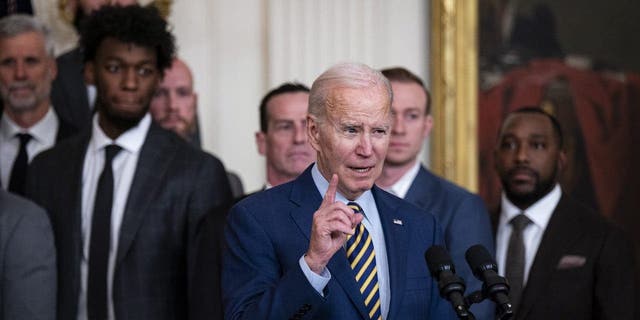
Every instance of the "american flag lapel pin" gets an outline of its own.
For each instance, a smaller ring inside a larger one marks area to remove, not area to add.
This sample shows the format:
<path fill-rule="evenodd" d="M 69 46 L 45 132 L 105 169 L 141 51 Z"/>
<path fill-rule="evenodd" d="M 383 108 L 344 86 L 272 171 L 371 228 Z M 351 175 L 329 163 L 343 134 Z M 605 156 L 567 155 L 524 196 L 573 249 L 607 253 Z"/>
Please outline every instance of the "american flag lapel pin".
<path fill-rule="evenodd" d="M 403 225 L 403 221 L 399 219 L 393 219 L 393 223 L 397 225 Z"/>

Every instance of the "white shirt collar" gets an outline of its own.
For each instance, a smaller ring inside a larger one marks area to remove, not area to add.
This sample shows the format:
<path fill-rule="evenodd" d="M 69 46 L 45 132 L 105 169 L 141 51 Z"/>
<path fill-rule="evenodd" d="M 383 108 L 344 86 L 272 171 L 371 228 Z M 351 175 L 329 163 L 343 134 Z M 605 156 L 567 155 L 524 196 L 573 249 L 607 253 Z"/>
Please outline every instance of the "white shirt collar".
<path fill-rule="evenodd" d="M 12 138 L 19 133 L 29 133 L 33 139 L 45 145 L 53 145 L 55 142 L 59 125 L 59 120 L 52 107 L 51 106 L 43 118 L 32 126 L 25 129 L 16 124 L 5 112 L 2 117 L 1 130 L 1 134 L 8 138 Z"/>
<path fill-rule="evenodd" d="M 99 114 L 96 113 L 93 118 L 92 133 L 92 141 L 93 151 L 96 152 L 108 145 L 114 143 L 130 153 L 137 153 L 141 148 L 144 143 L 146 137 L 151 124 L 151 117 L 149 113 L 144 116 L 137 125 L 126 131 L 114 140 L 108 137 L 100 127 L 98 123 L 98 118 Z"/>
<path fill-rule="evenodd" d="M 504 192 L 502 193 L 501 200 L 501 208 L 500 225 L 508 224 L 511 219 L 520 213 L 524 213 L 532 222 L 543 230 L 545 230 L 553 212 L 560 200 L 562 193 L 560 185 L 556 184 L 552 191 L 523 211 L 514 205 L 506 196 Z"/>
<path fill-rule="evenodd" d="M 418 173 L 421 163 L 417 160 L 414 165 L 395 183 L 386 191 L 388 191 L 401 198 L 405 198 L 407 193 Z"/>

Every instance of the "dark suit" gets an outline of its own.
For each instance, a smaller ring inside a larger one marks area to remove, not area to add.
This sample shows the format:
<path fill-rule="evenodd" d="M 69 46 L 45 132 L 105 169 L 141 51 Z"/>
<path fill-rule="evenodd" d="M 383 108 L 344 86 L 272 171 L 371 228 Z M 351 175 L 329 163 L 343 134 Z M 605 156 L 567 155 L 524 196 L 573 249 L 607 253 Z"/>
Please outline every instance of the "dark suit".
<path fill-rule="evenodd" d="M 56 258 L 51 227 L 45 211 L 25 199 L 16 196 L 0 189 L 0 319 L 55 319 L 56 301 Z"/>
<path fill-rule="evenodd" d="M 193 292 L 194 306 L 189 316 L 193 319 L 212 320 L 223 319 L 223 312 L 221 282 L 222 259 L 222 255 L 224 247 L 224 238 L 223 233 L 228 211 L 233 203 L 228 203 L 217 208 L 207 215 L 202 224 L 202 230 L 199 234 L 197 258 Z"/>
<path fill-rule="evenodd" d="M 115 265 L 112 297 L 116 319 L 187 319 L 189 299 L 195 265 L 196 244 L 202 218 L 217 206 L 231 199 L 226 173 L 221 162 L 214 157 L 191 147 L 175 134 L 152 124 L 142 147 L 125 208 L 121 225 Z M 76 319 L 80 280 L 80 269 L 82 248 L 81 221 L 82 177 L 84 159 L 90 137 L 88 132 L 60 143 L 54 148 L 41 154 L 32 162 L 27 185 L 27 194 L 48 210 L 52 221 L 58 253 L 59 288 L 58 293 L 58 319 Z"/>
<path fill-rule="evenodd" d="M 437 176 L 421 166 L 405 197 L 406 200 L 429 212 L 433 213 L 443 230 L 446 245 L 453 259 L 457 274 L 465 280 L 467 286 L 466 294 L 482 288 L 482 282 L 475 278 L 465 259 L 465 251 L 473 245 L 480 244 L 487 248 L 492 255 L 494 255 L 494 245 L 490 217 L 481 198 L 448 181 Z M 471 310 L 478 319 L 493 319 L 495 305 L 487 301 L 477 305 L 473 305 Z"/>
<path fill-rule="evenodd" d="M 0 18 L 7 16 L 10 14 L 17 14 L 15 13 L 33 15 L 33 8 L 32 4 L 30 0 L 15 0 L 16 5 L 15 10 L 17 10 L 11 13 L 8 12 L 8 2 L 7 0 L 3 0 L 0 5 Z"/>
<path fill-rule="evenodd" d="M 78 133 L 78 129 L 74 126 L 63 120 L 62 118 L 58 117 L 58 124 L 59 122 L 58 130 L 56 134 L 56 143 L 58 143 L 63 140 L 68 138 Z M 4 113 L 0 109 L 0 119 L 3 117 Z M 0 181 L 0 185 L 2 185 L 1 183 Z"/>
<path fill-rule="evenodd" d="M 55 112 L 58 117 L 59 124 L 57 133 L 56 134 L 56 142 L 59 142 L 74 135 L 80 130 L 75 126 L 59 116 L 57 112 Z M 0 120 L 4 115 L 3 111 L 2 106 L 0 106 Z"/>
<path fill-rule="evenodd" d="M 52 103 L 59 117 L 65 121 L 80 129 L 91 127 L 91 110 L 86 86 L 83 75 L 83 60 L 81 50 L 77 48 L 59 56 L 56 60 L 58 71 L 57 75 L 52 83 L 51 98 Z"/>
<path fill-rule="evenodd" d="M 635 311 L 638 292 L 634 270 L 634 257 L 630 242 L 624 238 L 621 232 L 603 217 L 563 194 L 549 221 L 534 259 L 515 319 L 539 320 L 566 319 L 586 320 L 593 319 L 638 319 Z"/>
<path fill-rule="evenodd" d="M 299 265 L 299 260 L 308 248 L 313 216 L 323 200 L 315 185 L 309 168 L 295 180 L 248 197 L 234 206 L 231 210 L 225 235 L 227 246 L 223 263 L 223 294 L 226 318 L 234 319 L 368 319 L 361 294 L 356 287 L 356 283 L 344 251 L 337 252 L 327 266 L 332 278 L 325 288 L 323 297 L 310 285 Z M 448 319 L 452 317 L 451 307 L 439 297 L 437 285 L 429 275 L 423 256 L 426 249 L 432 245 L 442 243 L 441 234 L 433 216 L 375 187 L 371 190 L 379 212 L 387 248 L 389 269 L 390 293 L 389 319 Z"/>

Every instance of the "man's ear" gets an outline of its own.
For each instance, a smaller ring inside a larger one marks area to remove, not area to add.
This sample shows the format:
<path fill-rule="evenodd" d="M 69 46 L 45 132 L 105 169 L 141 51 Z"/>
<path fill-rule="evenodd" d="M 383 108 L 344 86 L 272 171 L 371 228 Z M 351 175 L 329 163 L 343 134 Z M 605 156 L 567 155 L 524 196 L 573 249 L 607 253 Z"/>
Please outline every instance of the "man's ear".
<path fill-rule="evenodd" d="M 495 147 L 492 152 L 493 159 L 493 168 L 495 172 L 498 172 L 498 151 L 499 153 L 498 147 Z"/>
<path fill-rule="evenodd" d="M 194 104 L 194 113 L 196 113 L 197 115 L 198 109 L 198 94 L 194 92 L 191 94 L 193 94 Z"/>
<path fill-rule="evenodd" d="M 47 63 L 48 63 L 48 67 L 49 75 L 52 82 L 57 76 L 58 68 L 57 69 L 57 64 L 55 58 L 51 57 Z"/>
<path fill-rule="evenodd" d="M 266 142 L 266 133 L 261 131 L 259 131 L 255 133 L 255 139 L 259 154 L 266 156 L 267 147 Z"/>
<path fill-rule="evenodd" d="M 564 170 L 567 164 L 567 159 L 566 152 L 565 150 L 561 150 L 559 151 L 558 160 L 558 164 L 557 162 L 558 167 L 558 171 L 561 172 Z"/>
<path fill-rule="evenodd" d="M 424 137 L 425 139 L 429 136 L 433 126 L 433 117 L 429 114 L 427 114 L 424 119 L 425 123 L 423 135 L 423 139 Z"/>
<path fill-rule="evenodd" d="M 320 131 L 319 124 L 316 117 L 312 115 L 307 115 L 307 135 L 310 145 L 317 151 L 321 150 L 320 149 Z"/>
<path fill-rule="evenodd" d="M 93 62 L 86 62 L 84 66 L 83 74 L 84 76 L 85 83 L 93 85 L 95 85 L 95 67 Z"/>

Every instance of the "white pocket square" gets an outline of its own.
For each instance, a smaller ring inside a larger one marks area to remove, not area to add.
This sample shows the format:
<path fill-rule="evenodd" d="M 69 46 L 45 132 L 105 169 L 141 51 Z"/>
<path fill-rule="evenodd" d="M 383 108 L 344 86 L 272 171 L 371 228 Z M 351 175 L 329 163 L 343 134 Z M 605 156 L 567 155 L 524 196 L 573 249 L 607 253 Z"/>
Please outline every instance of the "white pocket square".
<path fill-rule="evenodd" d="M 581 267 L 586 263 L 586 257 L 577 255 L 564 255 L 560 260 L 557 266 L 557 269 L 569 269 Z"/>

